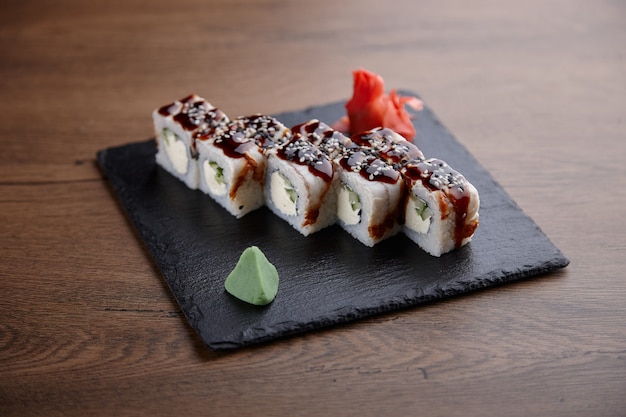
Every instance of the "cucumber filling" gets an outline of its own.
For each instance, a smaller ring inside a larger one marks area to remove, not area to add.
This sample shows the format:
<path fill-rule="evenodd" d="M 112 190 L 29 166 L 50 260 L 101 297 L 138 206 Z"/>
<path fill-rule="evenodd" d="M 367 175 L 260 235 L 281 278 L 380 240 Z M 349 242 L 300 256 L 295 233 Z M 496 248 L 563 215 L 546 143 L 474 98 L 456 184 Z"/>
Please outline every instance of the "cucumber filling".
<path fill-rule="evenodd" d="M 430 226 L 432 216 L 432 212 L 425 201 L 418 197 L 412 194 L 408 200 L 406 210 L 406 214 L 405 223 L 408 228 L 419 233 L 427 233 Z"/>
<path fill-rule="evenodd" d="M 170 129 L 164 128 L 162 131 L 162 135 L 166 153 L 175 171 L 181 175 L 185 175 L 187 171 L 189 161 L 187 148 L 184 142 L 172 131 Z"/>
<path fill-rule="evenodd" d="M 271 174 L 271 185 L 270 183 L 271 198 L 274 204 L 279 211 L 286 215 L 292 216 L 297 214 L 297 208 L 296 204 L 298 197 L 298 195 L 292 184 L 284 175 L 277 171 L 276 171 Z"/>
<path fill-rule="evenodd" d="M 214 194 L 219 196 L 223 195 L 227 192 L 227 188 L 226 183 L 223 172 L 223 168 L 219 166 L 218 162 L 213 161 L 205 160 L 203 164 L 203 168 L 204 178 L 207 185 L 210 191 Z"/>
<path fill-rule="evenodd" d="M 346 184 L 342 183 L 339 190 L 338 199 L 338 217 L 347 225 L 352 225 L 360 223 L 362 205 L 358 194 Z"/>

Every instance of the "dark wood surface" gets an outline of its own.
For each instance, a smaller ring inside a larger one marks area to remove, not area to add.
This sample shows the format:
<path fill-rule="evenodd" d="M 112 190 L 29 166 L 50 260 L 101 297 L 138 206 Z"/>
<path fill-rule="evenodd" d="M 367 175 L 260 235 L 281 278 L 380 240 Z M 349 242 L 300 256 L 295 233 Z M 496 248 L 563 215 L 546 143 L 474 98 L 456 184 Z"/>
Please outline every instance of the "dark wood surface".
<path fill-rule="evenodd" d="M 470 4 L 460 1 L 203 1 L 33 1 L 0 4 L 0 416 L 63 415 L 245 415 L 622 416 L 626 414 L 626 226 L 624 219 L 626 199 L 626 53 L 626 6 L 619 1 L 480 1 Z M 458 138 L 572 262 L 558 273 L 231 353 L 212 353 L 192 331 L 94 161 L 97 149 L 148 139 L 152 135 L 151 109 L 193 91 L 206 97 L 229 114 L 274 113 L 345 99 L 351 94 L 351 70 L 361 66 L 384 75 L 388 86 L 417 91 Z"/>

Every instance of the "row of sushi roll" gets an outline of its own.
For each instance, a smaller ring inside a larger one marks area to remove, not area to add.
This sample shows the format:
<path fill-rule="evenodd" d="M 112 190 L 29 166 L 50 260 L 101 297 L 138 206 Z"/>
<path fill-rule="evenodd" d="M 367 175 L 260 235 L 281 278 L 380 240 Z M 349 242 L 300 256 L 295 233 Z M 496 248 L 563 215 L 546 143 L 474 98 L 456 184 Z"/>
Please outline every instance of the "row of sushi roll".
<path fill-rule="evenodd" d="M 273 117 L 259 114 L 232 119 L 198 95 L 194 94 L 154 110 L 153 116 L 157 145 L 156 162 L 190 188 L 201 190 L 238 218 L 264 205 L 305 236 L 337 223 L 343 229 L 365 245 L 371 246 L 398 233 L 402 232 L 429 254 L 438 256 L 469 243 L 478 225 L 479 195 L 474 186 L 462 175 L 440 159 L 428 158 L 412 143 L 390 129 L 378 128 L 348 137 L 319 120 L 313 120 L 288 128 Z"/>

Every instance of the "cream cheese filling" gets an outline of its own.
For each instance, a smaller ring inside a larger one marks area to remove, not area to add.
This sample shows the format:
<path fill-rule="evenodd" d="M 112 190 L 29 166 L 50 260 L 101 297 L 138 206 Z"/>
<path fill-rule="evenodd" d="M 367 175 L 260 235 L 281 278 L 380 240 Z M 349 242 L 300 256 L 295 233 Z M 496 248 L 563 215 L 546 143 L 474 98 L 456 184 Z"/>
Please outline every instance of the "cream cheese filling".
<path fill-rule="evenodd" d="M 226 183 L 223 175 L 223 170 L 217 163 L 213 161 L 205 160 L 203 163 L 203 172 L 205 181 L 210 191 L 215 195 L 221 196 L 227 193 L 227 189 Z"/>
<path fill-rule="evenodd" d="M 339 188 L 337 205 L 337 214 L 339 219 L 346 225 L 354 225 L 359 223 L 360 221 L 361 203 L 358 194 L 345 184 L 342 184 Z"/>
<path fill-rule="evenodd" d="M 162 130 L 166 153 L 175 171 L 181 175 L 185 175 L 188 169 L 189 160 L 187 148 L 184 142 L 173 132 L 166 128 Z"/>
<path fill-rule="evenodd" d="M 294 189 L 290 181 L 283 175 L 280 172 L 276 171 L 271 174 L 271 182 L 270 186 L 271 194 L 271 198 L 275 206 L 284 214 L 290 216 L 296 215 L 297 211 L 296 207 L 297 193 Z"/>
<path fill-rule="evenodd" d="M 428 232 L 431 222 L 432 212 L 428 207 L 425 201 L 414 195 L 411 195 L 407 202 L 405 214 L 405 225 L 410 229 L 416 232 L 424 234 Z"/>

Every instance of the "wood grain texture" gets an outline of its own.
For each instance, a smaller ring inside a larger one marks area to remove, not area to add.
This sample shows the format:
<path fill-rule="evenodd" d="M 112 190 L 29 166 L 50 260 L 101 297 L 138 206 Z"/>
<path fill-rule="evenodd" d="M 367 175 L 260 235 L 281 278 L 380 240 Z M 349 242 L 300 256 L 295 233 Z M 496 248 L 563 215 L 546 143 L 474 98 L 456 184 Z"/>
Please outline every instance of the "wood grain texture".
<path fill-rule="evenodd" d="M 626 411 L 626 249 L 624 211 L 626 200 L 626 142 L 626 54 L 626 8 L 620 1 L 560 0 L 445 2 L 430 0 L 355 1 L 188 1 L 134 0 L 119 2 L 63 0 L 56 2 L 31 1 L 0 4 L 0 329 L 0 416 L 218 415 L 501 416 L 623 416 Z M 204 95 L 229 114 L 276 113 L 347 98 L 351 93 L 351 69 L 363 67 L 383 74 L 389 86 L 419 91 L 445 124 L 571 260 L 571 266 L 555 274 L 228 354 L 209 352 L 191 330 L 94 163 L 96 150 L 151 137 L 150 110 L 191 91 Z"/>

